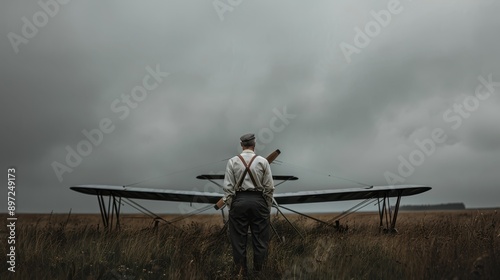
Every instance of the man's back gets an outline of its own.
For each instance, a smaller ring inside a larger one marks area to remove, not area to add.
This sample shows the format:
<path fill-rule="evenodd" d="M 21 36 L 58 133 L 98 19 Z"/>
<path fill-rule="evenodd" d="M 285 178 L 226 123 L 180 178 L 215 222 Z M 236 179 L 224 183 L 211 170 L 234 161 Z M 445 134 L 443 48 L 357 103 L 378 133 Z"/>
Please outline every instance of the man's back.
<path fill-rule="evenodd" d="M 245 150 L 239 155 L 244 159 L 245 163 L 237 156 L 230 159 L 227 164 L 224 182 L 224 188 L 226 193 L 226 197 L 230 196 L 234 196 L 236 191 L 262 191 L 267 203 L 270 208 L 272 204 L 272 197 L 274 189 L 274 184 L 270 167 L 270 165 L 266 159 L 260 156 L 256 156 L 252 150 Z M 252 174 L 246 174 L 240 186 L 238 184 L 246 170 L 246 165 L 251 164 L 248 169 Z M 251 176 L 253 176 L 255 180 L 255 186 L 252 180 Z"/>

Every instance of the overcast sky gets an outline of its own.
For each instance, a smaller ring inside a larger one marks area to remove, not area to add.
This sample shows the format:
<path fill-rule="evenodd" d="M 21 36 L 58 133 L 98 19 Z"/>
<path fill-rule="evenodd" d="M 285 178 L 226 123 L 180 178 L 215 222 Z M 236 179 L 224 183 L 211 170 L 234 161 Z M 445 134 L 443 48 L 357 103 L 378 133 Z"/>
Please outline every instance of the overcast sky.
<path fill-rule="evenodd" d="M 73 192 L 68 187 L 79 184 L 101 184 L 126 185 L 148 179 L 137 186 L 187 190 L 218 190 L 205 182 L 194 179 L 197 174 L 222 172 L 228 158 L 238 153 L 239 136 L 249 132 L 257 133 L 258 153 L 265 156 L 277 148 L 282 149 L 281 164 L 272 166 L 274 174 L 297 175 L 301 180 L 279 186 L 275 192 L 357 187 L 357 181 L 367 185 L 418 184 L 432 186 L 432 191 L 402 200 L 402 204 L 430 204 L 464 202 L 468 208 L 500 206 L 500 49 L 498 1 L 214 1 L 70 1 L 66 4 L 42 0 L 37 1 L 0 1 L 1 59 L 1 167 L 17 169 L 16 201 L 19 212 L 94 212 L 99 210 L 95 197 Z M 186 206 L 168 202 L 144 203 L 156 211 L 180 213 Z M 296 207 L 308 211 L 339 211 L 344 205 L 330 203 Z M 7 210 L 6 199 L 1 199 L 2 213 Z"/>

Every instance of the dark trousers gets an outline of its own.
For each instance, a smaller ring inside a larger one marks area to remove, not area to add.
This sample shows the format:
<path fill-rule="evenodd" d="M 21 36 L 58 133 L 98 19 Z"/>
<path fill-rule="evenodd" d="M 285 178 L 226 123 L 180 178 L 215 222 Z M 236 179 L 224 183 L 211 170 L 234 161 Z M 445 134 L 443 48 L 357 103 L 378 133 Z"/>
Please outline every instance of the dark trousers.
<path fill-rule="evenodd" d="M 270 211 L 265 200 L 260 192 L 246 191 L 248 192 L 237 192 L 236 196 L 233 200 L 229 214 L 229 230 L 233 253 L 234 262 L 237 269 L 247 270 L 247 266 L 246 249 L 248 228 L 250 227 L 251 231 L 254 259 L 254 270 L 260 271 L 267 257 L 270 233 Z"/>

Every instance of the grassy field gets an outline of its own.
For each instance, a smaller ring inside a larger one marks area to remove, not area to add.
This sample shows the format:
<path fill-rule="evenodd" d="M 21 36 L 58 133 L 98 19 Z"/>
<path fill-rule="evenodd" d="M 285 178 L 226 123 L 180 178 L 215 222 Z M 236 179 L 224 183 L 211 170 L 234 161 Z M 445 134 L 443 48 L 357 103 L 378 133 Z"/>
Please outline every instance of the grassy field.
<path fill-rule="evenodd" d="M 345 233 L 289 214 L 302 236 L 298 234 L 284 221 L 273 216 L 273 223 L 281 237 L 272 236 L 269 261 L 260 279 L 500 279 L 500 213 L 493 210 L 471 210 L 443 212 L 401 212 L 398 222 L 398 234 L 379 234 L 377 214 L 359 213 L 350 216 L 341 223 L 349 227 Z M 177 226 L 161 225 L 155 230 L 150 219 L 129 215 L 121 219 L 124 225 L 120 231 L 106 232 L 100 224 L 99 215 L 25 215 L 19 217 L 16 232 L 17 265 L 15 273 L 8 272 L 6 265 L 0 275 L 0 279 L 231 279 L 232 255 L 226 231 L 222 231 L 221 216 L 197 216 Z M 2 228 L 1 235 L 3 257 L 7 255 L 7 231 Z M 334 215 L 320 214 L 315 216 L 325 220 L 331 219 Z M 164 216 L 168 219 L 174 216 Z"/>

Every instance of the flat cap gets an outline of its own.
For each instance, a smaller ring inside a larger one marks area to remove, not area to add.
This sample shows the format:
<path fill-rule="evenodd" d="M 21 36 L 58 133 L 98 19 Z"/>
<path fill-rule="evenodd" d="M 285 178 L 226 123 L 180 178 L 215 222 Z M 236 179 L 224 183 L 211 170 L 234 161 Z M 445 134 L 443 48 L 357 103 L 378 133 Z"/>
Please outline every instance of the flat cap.
<path fill-rule="evenodd" d="M 253 133 L 250 133 L 246 134 L 240 137 L 240 141 L 243 143 L 244 142 L 249 142 L 255 140 L 255 135 Z"/>

